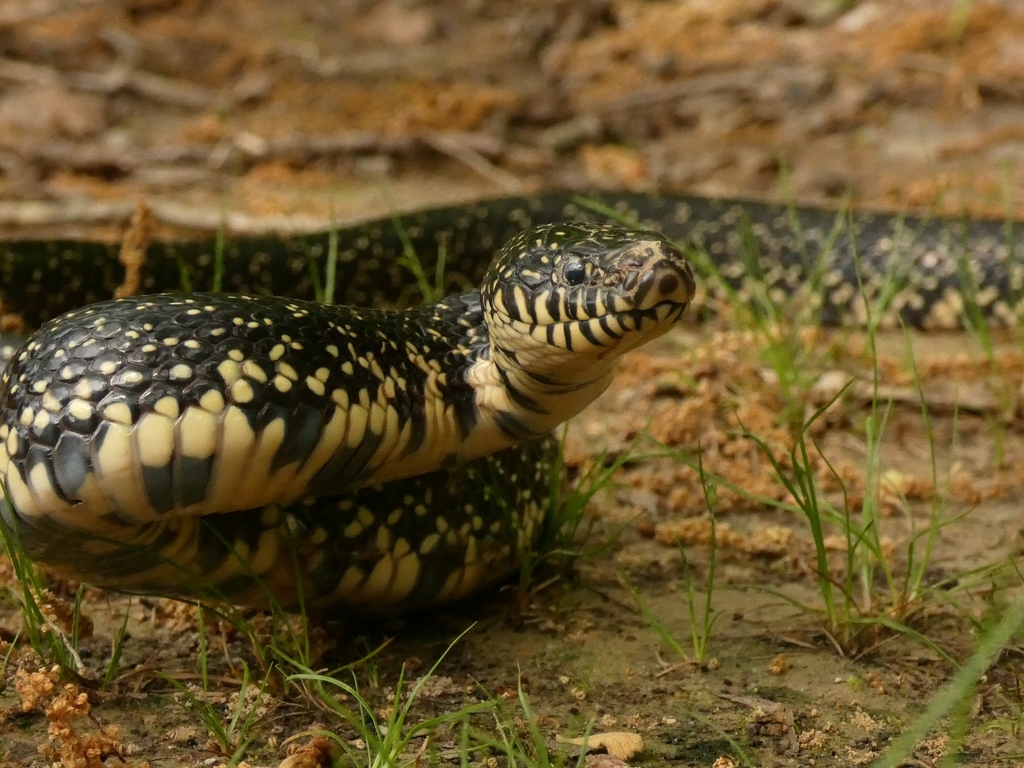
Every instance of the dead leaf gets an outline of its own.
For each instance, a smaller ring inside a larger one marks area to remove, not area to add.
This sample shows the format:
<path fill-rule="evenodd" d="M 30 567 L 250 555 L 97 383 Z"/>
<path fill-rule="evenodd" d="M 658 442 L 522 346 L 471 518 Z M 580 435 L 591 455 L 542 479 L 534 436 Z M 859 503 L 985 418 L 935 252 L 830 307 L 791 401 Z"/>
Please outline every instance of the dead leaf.
<path fill-rule="evenodd" d="M 278 764 L 278 768 L 323 768 L 332 764 L 331 745 L 325 736 L 316 735 L 305 744 L 294 744 L 289 747 L 287 757 Z"/>
<path fill-rule="evenodd" d="M 586 738 L 560 739 L 561 741 L 581 747 L 585 745 L 588 751 L 592 751 L 603 748 L 611 756 L 623 760 L 627 760 L 644 749 L 644 741 L 640 735 L 632 732 L 609 732 L 602 734 L 592 734 Z"/>

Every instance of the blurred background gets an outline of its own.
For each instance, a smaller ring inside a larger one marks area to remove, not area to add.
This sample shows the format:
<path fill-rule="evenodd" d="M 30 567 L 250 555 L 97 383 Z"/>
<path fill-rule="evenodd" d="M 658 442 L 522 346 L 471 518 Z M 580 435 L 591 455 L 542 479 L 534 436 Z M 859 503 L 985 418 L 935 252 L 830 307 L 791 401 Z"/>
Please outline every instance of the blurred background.
<path fill-rule="evenodd" d="M 1001 214 L 1024 201 L 1024 10 L 1021 3 L 950 0 L 649 0 L 290 0 L 4 0 L 0 5 L 0 227 L 6 237 L 30 230 L 121 224 L 143 196 L 164 223 L 214 228 L 225 209 L 234 230 L 323 227 L 333 207 L 341 223 L 419 207 L 556 187 L 686 191 L 702 195 L 783 198 L 838 204 L 849 194 L 855 204 L 896 209 L 938 205 L 945 210 Z"/>

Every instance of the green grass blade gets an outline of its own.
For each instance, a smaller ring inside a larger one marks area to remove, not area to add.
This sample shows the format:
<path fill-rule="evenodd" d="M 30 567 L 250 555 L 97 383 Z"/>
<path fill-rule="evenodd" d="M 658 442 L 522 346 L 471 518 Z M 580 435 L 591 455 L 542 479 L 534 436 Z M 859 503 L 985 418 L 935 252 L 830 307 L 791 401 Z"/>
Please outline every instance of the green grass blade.
<path fill-rule="evenodd" d="M 334 305 L 337 276 L 337 267 L 339 248 L 339 234 L 333 206 L 331 206 L 331 226 L 328 241 L 328 249 L 323 292 L 323 304 Z"/>
<path fill-rule="evenodd" d="M 124 647 L 124 642 L 127 632 L 127 628 L 132 604 L 130 600 L 125 608 L 123 617 L 117 634 L 113 642 L 111 657 L 105 672 L 103 682 L 104 687 L 108 686 L 116 677 L 120 668 L 120 662 Z"/>
<path fill-rule="evenodd" d="M 1024 625 L 1024 602 L 1018 598 L 1011 605 L 996 626 L 981 639 L 974 653 L 947 684 L 933 697 L 921 715 L 898 737 L 894 740 L 885 754 L 873 764 L 873 768 L 897 768 L 910 758 L 917 744 L 942 723 L 942 719 L 957 707 L 959 703 L 972 696 L 982 676 L 1014 636 Z"/>
<path fill-rule="evenodd" d="M 220 218 L 215 240 L 214 257 L 214 270 L 212 284 L 212 291 L 221 293 L 224 269 L 224 254 L 227 223 L 227 218 L 226 203 L 222 197 L 220 209 Z"/>
<path fill-rule="evenodd" d="M 180 287 L 183 292 L 190 293 L 192 292 L 192 285 L 187 264 L 180 254 L 178 254 L 176 260 L 179 276 Z"/>

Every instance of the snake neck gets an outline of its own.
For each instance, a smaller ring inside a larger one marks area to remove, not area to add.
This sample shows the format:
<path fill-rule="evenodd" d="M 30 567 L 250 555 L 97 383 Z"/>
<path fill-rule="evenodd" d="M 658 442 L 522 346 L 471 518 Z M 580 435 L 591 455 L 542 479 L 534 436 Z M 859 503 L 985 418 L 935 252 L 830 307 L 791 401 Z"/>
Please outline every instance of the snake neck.
<path fill-rule="evenodd" d="M 507 352 L 491 346 L 467 371 L 467 377 L 474 389 L 478 424 L 476 430 L 467 437 L 463 451 L 468 459 L 507 446 L 544 435 L 582 410 L 607 388 L 612 378 L 611 366 L 602 366 L 597 370 L 578 371 L 578 375 L 563 381 L 536 375 L 519 365 Z"/>
<path fill-rule="evenodd" d="M 415 325 L 440 341 L 447 351 L 423 384 L 426 435 L 421 452 L 387 462 L 387 479 L 414 474 L 429 468 L 467 461 L 543 435 L 581 411 L 607 388 L 612 377 L 614 361 L 567 354 L 556 372 L 531 363 L 565 350 L 545 349 L 546 356 L 534 344 L 524 343 L 523 336 L 492 333 L 481 307 L 479 292 L 474 291 L 446 299 L 440 303 L 406 311 L 415 318 Z M 380 483 L 382 475 L 376 472 L 371 481 Z"/>
<path fill-rule="evenodd" d="M 402 457 L 391 456 L 367 481 L 375 483 L 415 474 L 440 466 L 468 461 L 545 434 L 580 411 L 608 387 L 612 373 L 612 364 L 593 365 L 580 361 L 558 377 L 534 373 L 510 340 L 493 337 L 482 312 L 479 293 L 474 291 L 445 299 L 441 302 L 403 312 L 415 327 L 425 329 L 425 337 L 434 339 L 444 352 L 424 361 L 409 350 L 412 364 L 427 371 L 422 390 L 424 439 L 421 450 Z"/>
<path fill-rule="evenodd" d="M 607 388 L 612 378 L 614 362 L 583 358 L 566 360 L 557 372 L 535 370 L 531 363 L 531 348 L 527 346 L 517 348 L 501 335 L 491 333 L 484 347 L 467 362 L 464 376 L 473 393 L 475 427 L 466 437 L 460 449 L 460 459 L 469 459 L 546 434 L 584 409 Z"/>

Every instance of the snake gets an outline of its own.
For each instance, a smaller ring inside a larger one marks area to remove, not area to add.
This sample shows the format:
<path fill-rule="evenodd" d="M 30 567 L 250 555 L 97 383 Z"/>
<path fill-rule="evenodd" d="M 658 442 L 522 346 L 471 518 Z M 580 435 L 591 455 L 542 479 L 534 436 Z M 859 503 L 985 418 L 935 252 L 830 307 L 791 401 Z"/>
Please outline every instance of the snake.
<path fill-rule="evenodd" d="M 0 304 L 35 333 L 5 346 L 0 398 L 0 522 L 11 547 L 64 574 L 103 588 L 187 599 L 370 615 L 417 610 L 457 600 L 508 578 L 520 568 L 550 523 L 561 480 L 555 429 L 604 392 L 622 355 L 670 331 L 692 303 L 700 316 L 721 300 L 770 312 L 796 300 L 821 325 L 953 329 L 975 324 L 1017 326 L 1024 307 L 1024 248 L 1014 240 L 1013 221 L 867 212 L 676 195 L 550 192 L 419 211 L 316 234 L 152 243 L 141 270 L 141 295 L 110 299 L 125 277 L 114 244 L 79 240 L 0 242 Z M 334 270 L 335 304 L 322 301 L 324 267 Z M 444 298 L 424 303 L 430 287 Z"/>

